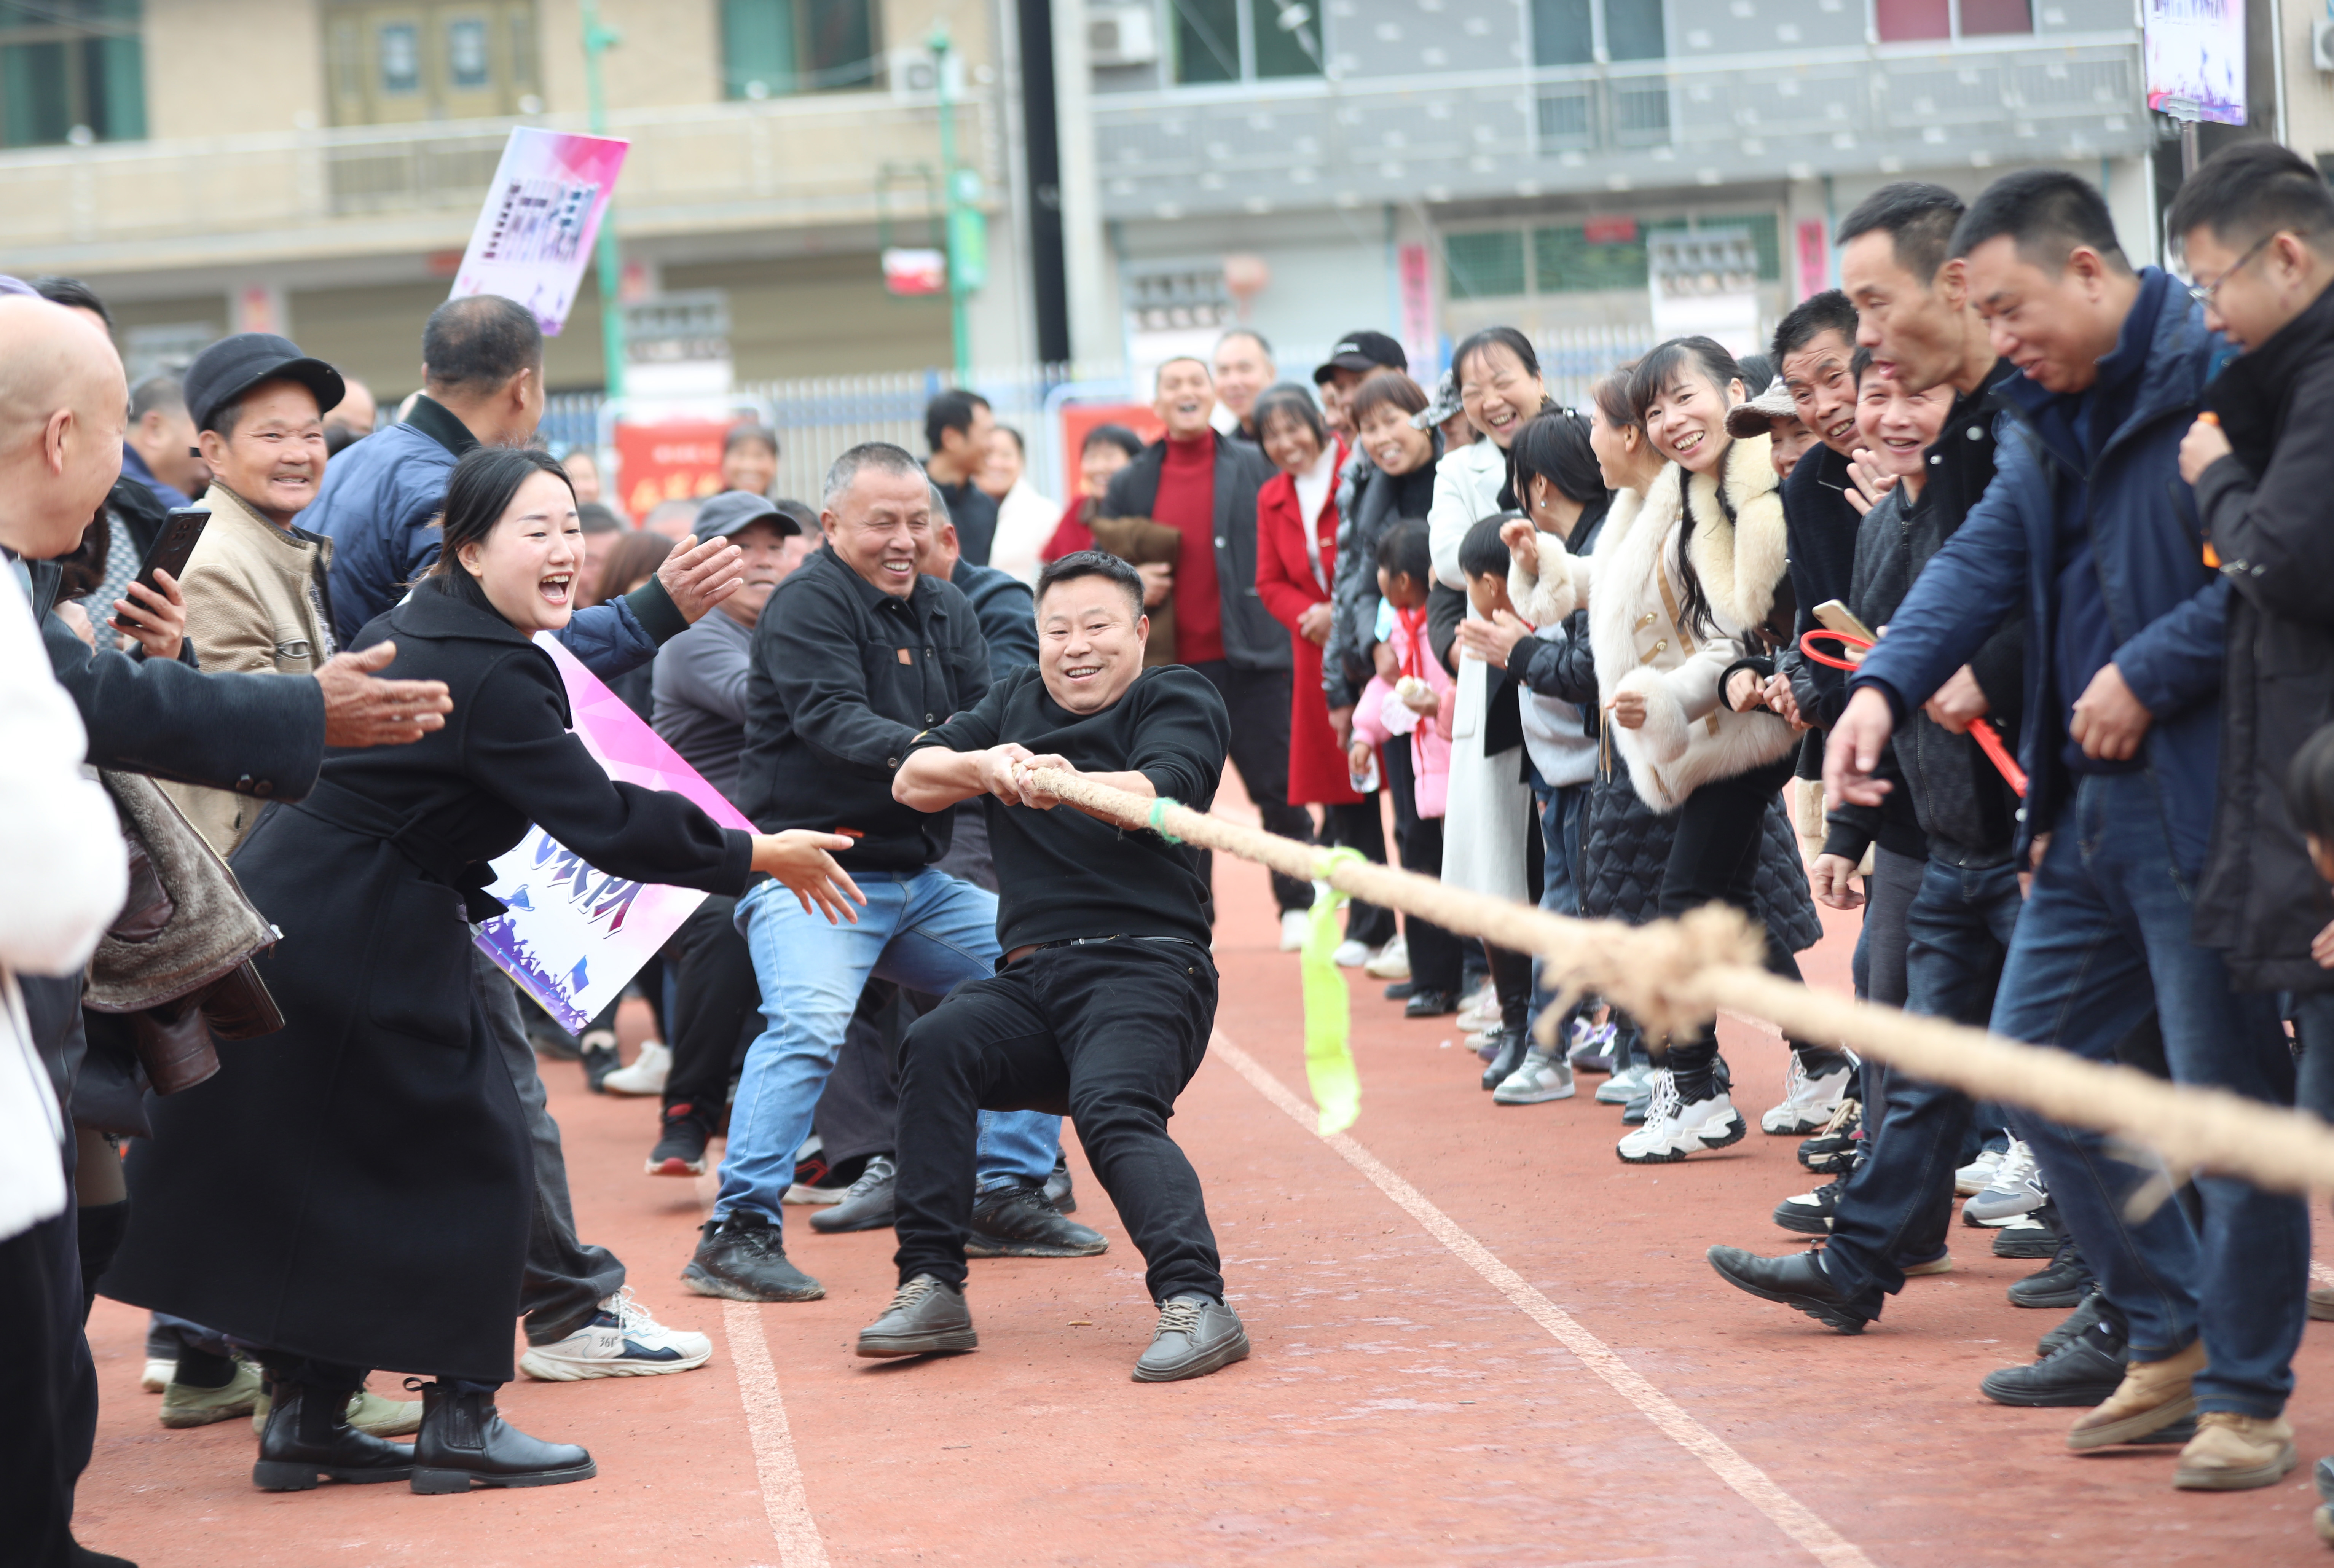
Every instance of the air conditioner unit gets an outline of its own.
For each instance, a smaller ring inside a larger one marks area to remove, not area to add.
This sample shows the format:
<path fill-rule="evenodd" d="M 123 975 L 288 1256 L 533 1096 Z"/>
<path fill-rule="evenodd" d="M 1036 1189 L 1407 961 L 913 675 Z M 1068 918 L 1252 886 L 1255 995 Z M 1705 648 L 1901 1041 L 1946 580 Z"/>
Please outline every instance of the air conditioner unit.
<path fill-rule="evenodd" d="M 2320 72 L 2334 72 L 2334 17 L 2318 19 L 2311 25 L 2311 49 L 2313 66 Z"/>
<path fill-rule="evenodd" d="M 928 50 L 911 47 L 893 50 L 889 54 L 887 77 L 892 97 L 897 101 L 930 102 L 935 96 L 940 84 L 940 66 L 934 55 Z M 951 101 L 962 101 L 965 91 L 964 59 L 960 53 L 951 50 L 947 56 L 947 84 Z"/>
<path fill-rule="evenodd" d="M 1112 5 L 1092 7 L 1087 17 L 1089 63 L 1095 67 L 1141 66 L 1156 63 L 1159 57 L 1154 10 L 1145 6 Z"/>

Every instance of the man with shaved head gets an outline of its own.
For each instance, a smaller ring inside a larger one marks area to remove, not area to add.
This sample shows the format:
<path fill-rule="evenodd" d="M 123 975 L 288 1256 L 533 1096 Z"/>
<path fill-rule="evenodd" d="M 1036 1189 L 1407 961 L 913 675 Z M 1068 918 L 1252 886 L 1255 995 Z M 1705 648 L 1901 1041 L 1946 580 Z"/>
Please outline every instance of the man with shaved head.
<path fill-rule="evenodd" d="M 27 559 L 45 559 L 72 550 L 120 474 L 129 394 L 120 360 L 104 331 L 80 313 L 34 297 L 0 299 L 0 545 Z"/>

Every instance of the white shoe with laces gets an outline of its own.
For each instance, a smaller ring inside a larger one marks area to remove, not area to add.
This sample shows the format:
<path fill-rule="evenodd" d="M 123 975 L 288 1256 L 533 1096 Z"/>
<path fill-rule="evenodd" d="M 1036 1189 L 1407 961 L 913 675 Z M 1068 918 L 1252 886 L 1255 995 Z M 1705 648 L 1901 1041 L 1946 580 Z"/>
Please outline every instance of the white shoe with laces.
<path fill-rule="evenodd" d="M 1678 1162 L 1693 1153 L 1724 1148 L 1743 1139 L 1748 1127 L 1723 1092 L 1691 1103 L 1681 1101 L 1672 1071 L 1656 1069 L 1645 1121 L 1621 1138 L 1615 1150 L 1621 1161 L 1634 1164 Z"/>
<path fill-rule="evenodd" d="M 628 1096 L 656 1096 L 661 1094 L 665 1087 L 671 1061 L 670 1051 L 661 1043 L 653 1039 L 643 1042 L 635 1062 L 609 1074 L 602 1081 L 604 1092 Z"/>
<path fill-rule="evenodd" d="M 1374 978 L 1392 982 L 1406 981 L 1413 976 L 1404 937 L 1397 935 L 1387 942 L 1364 967 L 1367 974 Z"/>
<path fill-rule="evenodd" d="M 1371 956 L 1371 950 L 1366 944 L 1349 938 L 1341 942 L 1333 952 L 1333 961 L 1339 968 L 1360 968 L 1367 963 Z"/>
<path fill-rule="evenodd" d="M 1824 1129 L 1845 1095 L 1853 1072 L 1846 1063 L 1833 1072 L 1809 1076 L 1797 1050 L 1791 1051 L 1784 1101 L 1762 1114 L 1761 1131 L 1772 1135 L 1808 1135 Z"/>
<path fill-rule="evenodd" d="M 690 1371 L 709 1361 L 713 1344 L 707 1335 L 663 1327 L 633 1300 L 629 1285 L 601 1302 L 596 1313 L 572 1334 L 547 1345 L 531 1345 L 519 1361 L 519 1370 L 533 1379 L 563 1381 L 598 1378 L 655 1375 Z"/>
<path fill-rule="evenodd" d="M 2048 1192 L 2030 1147 L 2023 1141 L 2013 1140 L 1988 1188 L 1968 1199 L 1963 1207 L 1963 1222 L 1975 1227 L 2000 1227 L 2041 1207 L 2048 1199 Z"/>
<path fill-rule="evenodd" d="M 1967 1198 L 1984 1191 L 1999 1173 L 2006 1151 L 1989 1148 L 1982 1150 L 1970 1164 L 1956 1170 L 1955 1188 L 1956 1195 Z"/>
<path fill-rule="evenodd" d="M 1302 949 L 1309 931 L 1309 915 L 1304 910 L 1290 909 L 1283 911 L 1280 919 L 1279 950 L 1286 952 L 1297 952 Z"/>

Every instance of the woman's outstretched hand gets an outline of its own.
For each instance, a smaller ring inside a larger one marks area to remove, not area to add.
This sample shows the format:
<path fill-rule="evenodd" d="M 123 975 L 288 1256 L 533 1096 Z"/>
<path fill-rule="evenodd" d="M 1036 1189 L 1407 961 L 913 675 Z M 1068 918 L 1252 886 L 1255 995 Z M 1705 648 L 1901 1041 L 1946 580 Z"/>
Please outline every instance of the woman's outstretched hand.
<path fill-rule="evenodd" d="M 832 924 L 844 919 L 855 924 L 858 917 L 846 899 L 864 906 L 866 899 L 851 877 L 834 861 L 832 852 L 850 849 L 853 840 L 843 835 L 804 830 L 789 830 L 772 835 L 754 835 L 751 869 L 773 876 L 795 893 L 805 912 L 823 912 Z"/>

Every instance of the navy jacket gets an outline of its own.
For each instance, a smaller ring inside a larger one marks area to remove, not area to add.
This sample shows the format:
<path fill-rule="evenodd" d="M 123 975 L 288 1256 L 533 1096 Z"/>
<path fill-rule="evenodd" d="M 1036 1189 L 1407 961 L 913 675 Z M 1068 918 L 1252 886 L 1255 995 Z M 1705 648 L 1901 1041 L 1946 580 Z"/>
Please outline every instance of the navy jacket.
<path fill-rule="evenodd" d="M 1038 662 L 1039 652 L 1032 590 L 1011 573 L 960 557 L 949 581 L 965 596 L 973 609 L 988 649 L 988 667 L 991 685 L 1000 682 L 1012 671 Z"/>
<path fill-rule="evenodd" d="M 316 499 L 295 518 L 297 526 L 333 540 L 330 588 L 335 635 L 347 647 L 367 624 L 395 606 L 439 553 L 438 517 L 443 509 L 447 485 L 459 457 L 479 444 L 459 419 L 425 395 L 418 399 L 409 418 L 352 445 L 330 461 Z M 687 624 L 660 582 L 654 579 L 626 598 L 575 612 L 558 640 L 603 682 L 641 667 Z"/>
<path fill-rule="evenodd" d="M 2107 615 L 2117 640 L 2112 661 L 2153 719 L 2139 755 L 2154 785 L 2177 867 L 2191 879 L 2201 870 L 2214 808 L 2227 582 L 2203 563 L 2203 539 L 2193 493 L 2178 473 L 2177 450 L 2225 346 L 2179 288 L 2164 288 L 2155 322 L 2127 321 L 2125 332 L 2146 332 L 2148 351 L 2130 407 L 2087 472 L 2079 453 L 2042 435 L 2032 416 L 2054 396 L 2021 374 L 1998 384 L 2006 409 L 1997 428 L 1997 476 L 1957 532 L 1927 565 L 1850 685 L 1878 687 L 1889 698 L 1900 720 L 1979 652 L 2005 615 L 2023 610 L 2027 632 L 2020 758 L 2030 781 L 2015 851 L 2021 861 L 2035 833 L 2049 831 L 2069 788 L 2061 758 L 2073 694 L 2056 691 L 2049 649 L 2057 646 L 2057 536 L 2062 508 L 2088 498 L 2078 522 L 2089 532 Z"/>

